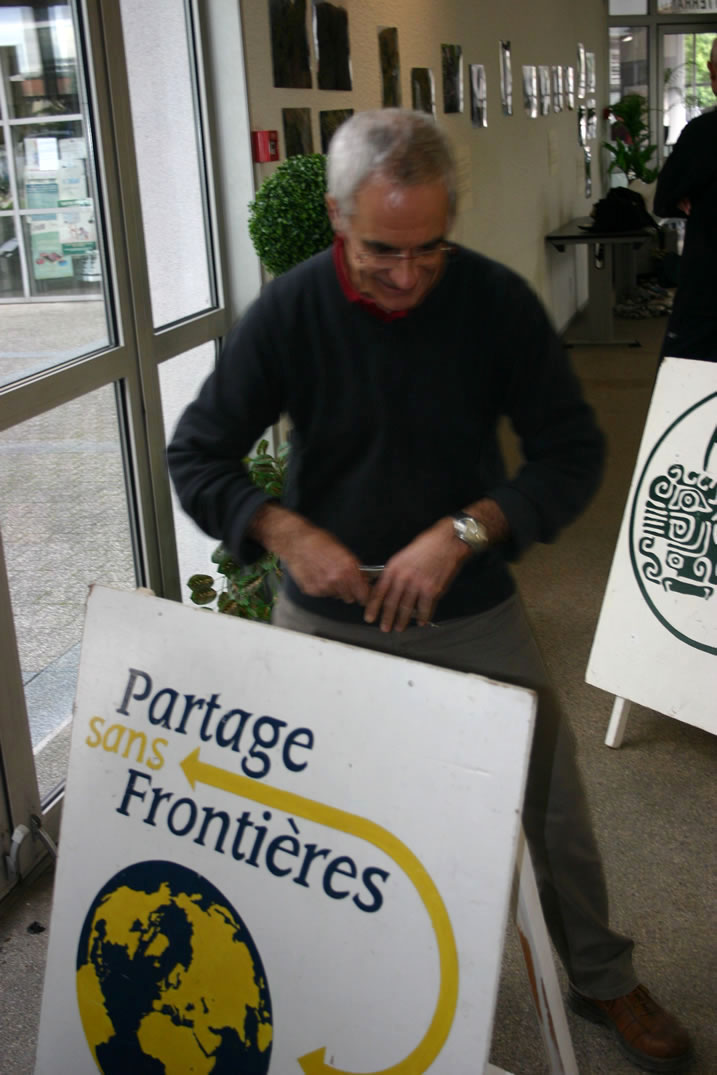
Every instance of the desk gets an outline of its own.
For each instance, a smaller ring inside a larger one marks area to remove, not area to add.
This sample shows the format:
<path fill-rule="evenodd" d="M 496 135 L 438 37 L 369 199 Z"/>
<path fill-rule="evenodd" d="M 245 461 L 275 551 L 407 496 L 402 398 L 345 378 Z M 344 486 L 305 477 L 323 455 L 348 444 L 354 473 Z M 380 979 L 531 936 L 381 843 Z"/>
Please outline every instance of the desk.
<path fill-rule="evenodd" d="M 655 237 L 655 230 L 648 228 L 627 232 L 598 234 L 590 230 L 592 218 L 584 217 L 575 219 L 545 236 L 545 240 L 561 253 L 570 245 L 588 244 L 588 278 L 587 329 L 585 338 L 565 341 L 567 346 L 605 345 L 640 346 L 639 341 L 616 338 L 614 334 L 613 313 L 613 252 L 616 247 L 628 247 L 632 250 L 636 250 Z"/>

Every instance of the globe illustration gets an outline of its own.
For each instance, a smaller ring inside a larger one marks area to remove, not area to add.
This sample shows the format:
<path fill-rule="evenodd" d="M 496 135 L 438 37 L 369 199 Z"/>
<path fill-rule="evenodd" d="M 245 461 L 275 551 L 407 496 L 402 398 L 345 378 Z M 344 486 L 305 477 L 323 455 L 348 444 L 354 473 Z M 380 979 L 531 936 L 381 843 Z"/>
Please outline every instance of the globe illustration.
<path fill-rule="evenodd" d="M 269 1068 L 273 1032 L 270 995 L 260 956 L 245 924 L 220 891 L 197 872 L 167 861 L 144 861 L 122 869 L 99 891 L 86 916 L 78 945 L 76 983 L 83 1028 L 99 1070 L 107 1075 L 265 1075 Z"/>

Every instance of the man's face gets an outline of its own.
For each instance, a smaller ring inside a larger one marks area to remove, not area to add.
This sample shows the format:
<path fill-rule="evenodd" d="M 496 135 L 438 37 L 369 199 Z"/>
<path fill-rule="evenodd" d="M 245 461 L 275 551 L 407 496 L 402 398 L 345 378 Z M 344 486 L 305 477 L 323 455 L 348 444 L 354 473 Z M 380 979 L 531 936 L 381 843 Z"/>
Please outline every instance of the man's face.
<path fill-rule="evenodd" d="M 441 276 L 446 256 L 441 250 L 452 222 L 447 191 L 442 181 L 413 186 L 401 186 L 379 177 L 366 181 L 356 196 L 354 215 L 348 219 L 341 216 L 333 199 L 326 199 L 335 231 L 344 238 L 347 267 L 352 283 L 357 290 L 388 312 L 406 310 L 418 305 Z"/>

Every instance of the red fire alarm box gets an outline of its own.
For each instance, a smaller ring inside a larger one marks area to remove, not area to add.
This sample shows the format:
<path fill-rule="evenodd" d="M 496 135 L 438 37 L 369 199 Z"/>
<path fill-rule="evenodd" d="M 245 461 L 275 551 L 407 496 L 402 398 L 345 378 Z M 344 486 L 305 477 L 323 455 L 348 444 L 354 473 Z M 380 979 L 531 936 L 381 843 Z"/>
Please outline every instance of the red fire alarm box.
<path fill-rule="evenodd" d="M 254 162 L 258 163 L 279 160 L 279 153 L 278 132 L 274 130 L 251 131 L 252 153 Z"/>

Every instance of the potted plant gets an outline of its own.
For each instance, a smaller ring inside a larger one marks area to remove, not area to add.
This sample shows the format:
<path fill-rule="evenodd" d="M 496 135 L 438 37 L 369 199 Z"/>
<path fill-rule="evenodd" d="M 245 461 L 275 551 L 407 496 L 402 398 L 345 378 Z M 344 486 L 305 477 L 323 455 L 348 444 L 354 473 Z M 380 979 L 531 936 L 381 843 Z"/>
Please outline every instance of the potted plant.
<path fill-rule="evenodd" d="M 628 185 L 637 180 L 649 185 L 657 179 L 658 169 L 652 166 L 657 146 L 649 142 L 649 129 L 647 119 L 647 102 L 641 94 L 632 93 L 624 96 L 617 102 L 604 110 L 603 119 L 612 120 L 610 131 L 612 141 L 604 142 L 603 146 L 613 156 L 608 168 L 609 173 L 623 172 Z"/>
<path fill-rule="evenodd" d="M 326 186 L 326 158 L 319 153 L 288 158 L 263 183 L 249 207 L 249 231 L 256 252 L 265 268 L 275 276 L 331 245 L 333 234 L 325 202 Z M 251 565 L 239 566 L 221 543 L 211 557 L 222 580 L 219 584 L 212 574 L 195 574 L 188 581 L 192 602 L 204 607 L 214 606 L 219 612 L 255 620 L 269 620 L 281 578 L 280 564 L 273 554 L 267 553 Z M 261 440 L 254 455 L 245 460 L 250 479 L 273 497 L 281 498 L 288 461 L 288 445 L 283 443 L 274 456 L 268 451 L 268 440 Z"/>
<path fill-rule="evenodd" d="M 325 203 L 326 185 L 326 157 L 320 153 L 287 158 L 263 183 L 249 207 L 249 231 L 255 250 L 265 268 L 274 275 L 278 275 L 332 244 L 333 233 Z"/>

